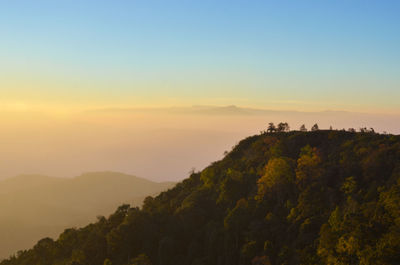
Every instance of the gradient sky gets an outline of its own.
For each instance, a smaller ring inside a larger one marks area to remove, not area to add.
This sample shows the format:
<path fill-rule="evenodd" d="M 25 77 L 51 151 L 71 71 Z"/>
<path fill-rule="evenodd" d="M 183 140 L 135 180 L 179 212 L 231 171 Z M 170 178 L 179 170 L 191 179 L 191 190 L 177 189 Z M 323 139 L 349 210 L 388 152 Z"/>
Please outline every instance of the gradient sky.
<path fill-rule="evenodd" d="M 0 109 L 23 110 L 31 107 L 114 106 L 155 106 L 205 104 L 254 106 L 273 109 L 322 110 L 326 109 L 392 113 L 400 113 L 400 2 L 396 0 L 277 1 L 211 0 L 196 1 L 188 0 L 134 0 L 130 1 L 76 0 L 45 0 L 0 1 Z"/>

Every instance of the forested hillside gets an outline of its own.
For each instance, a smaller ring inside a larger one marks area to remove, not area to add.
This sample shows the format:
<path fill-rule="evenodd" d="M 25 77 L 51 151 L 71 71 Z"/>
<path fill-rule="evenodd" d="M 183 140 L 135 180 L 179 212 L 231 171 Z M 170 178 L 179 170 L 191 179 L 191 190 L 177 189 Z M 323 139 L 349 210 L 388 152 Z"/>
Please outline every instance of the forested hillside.
<path fill-rule="evenodd" d="M 315 129 L 311 132 L 282 132 L 264 133 L 244 139 L 220 161 L 215 162 L 201 172 L 195 172 L 173 188 L 154 198 L 147 197 L 141 209 L 122 205 L 108 218 L 100 217 L 96 223 L 77 229 L 68 229 L 55 240 L 47 238 L 40 240 L 33 249 L 19 252 L 17 256 L 1 262 L 0 265 L 84 265 L 150 265 L 197 265 L 282 264 L 400 264 L 400 136 L 380 135 L 367 130 L 360 133 L 328 130 L 324 131 Z"/>

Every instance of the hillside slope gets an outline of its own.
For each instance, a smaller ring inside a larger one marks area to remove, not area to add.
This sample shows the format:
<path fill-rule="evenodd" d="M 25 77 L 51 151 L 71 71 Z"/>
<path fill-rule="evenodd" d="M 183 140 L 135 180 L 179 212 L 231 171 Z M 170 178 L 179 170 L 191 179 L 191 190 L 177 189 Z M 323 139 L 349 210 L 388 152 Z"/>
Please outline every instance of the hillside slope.
<path fill-rule="evenodd" d="M 341 131 L 317 131 L 311 132 L 265 133 L 242 140 L 223 160 L 214 163 L 201 172 L 195 173 L 172 189 L 155 197 L 146 198 L 142 209 L 122 205 L 108 218 L 100 218 L 98 222 L 79 229 L 68 229 L 55 241 L 49 238 L 41 239 L 33 249 L 21 252 L 17 256 L 2 262 L 1 265 L 24 264 L 51 264 L 130 265 L 134 264 L 173 265 L 299 264 L 400 264 L 400 137 L 370 133 L 353 133 Z"/>
<path fill-rule="evenodd" d="M 140 205 L 145 197 L 149 195 L 155 195 L 171 187 L 173 183 L 156 183 L 132 176 L 114 172 L 97 172 L 95 173 L 87 173 L 71 179 L 55 178 L 37 175 L 23 175 L 0 181 L 0 257 L 6 257 L 20 249 L 32 247 L 38 239 L 49 236 L 53 237 L 62 232 L 65 228 L 85 225 L 90 222 L 96 221 L 96 215 L 108 215 L 114 211 L 117 206 L 123 203 L 129 203 L 133 205 Z"/>

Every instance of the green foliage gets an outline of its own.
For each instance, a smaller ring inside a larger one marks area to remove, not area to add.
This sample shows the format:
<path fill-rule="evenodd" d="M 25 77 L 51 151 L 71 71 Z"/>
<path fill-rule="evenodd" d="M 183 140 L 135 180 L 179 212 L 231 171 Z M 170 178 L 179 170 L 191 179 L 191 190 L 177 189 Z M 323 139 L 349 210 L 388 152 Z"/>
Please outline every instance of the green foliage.
<path fill-rule="evenodd" d="M 267 192 L 276 189 L 277 192 L 284 192 L 284 189 L 289 185 L 294 182 L 294 171 L 290 160 L 286 158 L 273 158 L 268 161 L 268 163 L 265 168 L 265 172 L 263 176 L 259 179 L 257 183 L 258 187 L 258 192 L 256 198 L 258 200 L 262 200 Z"/>
<path fill-rule="evenodd" d="M 0 265 L 66 265 L 70 264 L 103 265 L 206 265 L 345 264 L 400 264 L 400 137 L 375 134 L 371 132 L 352 133 L 344 131 L 318 130 L 316 125 L 311 132 L 284 132 L 270 124 L 270 132 L 244 139 L 220 161 L 215 162 L 200 173 L 192 172 L 189 178 L 156 197 L 147 197 L 141 209 L 123 205 L 107 218 L 101 218 L 95 223 L 79 229 L 68 229 L 55 240 L 47 238 L 39 241 L 33 249 L 20 252 L 15 256 L 1 262 Z"/>
<path fill-rule="evenodd" d="M 105 259 L 107 260 L 104 260 L 103 265 L 112 265 L 112 263 L 109 259 Z"/>
<path fill-rule="evenodd" d="M 342 186 L 341 189 L 345 194 L 352 194 L 356 189 L 357 184 L 354 177 L 349 177 L 345 179 L 345 181 Z"/>
<path fill-rule="evenodd" d="M 151 261 L 150 260 L 147 256 L 148 255 L 142 254 L 141 254 L 135 258 L 131 261 L 130 265 L 152 265 Z"/>

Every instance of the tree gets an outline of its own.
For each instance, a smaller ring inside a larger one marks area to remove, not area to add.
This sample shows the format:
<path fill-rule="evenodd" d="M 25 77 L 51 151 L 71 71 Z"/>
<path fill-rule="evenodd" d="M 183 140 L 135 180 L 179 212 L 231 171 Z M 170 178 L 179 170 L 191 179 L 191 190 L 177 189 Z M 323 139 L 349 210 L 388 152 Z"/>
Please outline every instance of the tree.
<path fill-rule="evenodd" d="M 363 133 L 375 133 L 374 129 L 372 128 L 368 129 L 367 127 L 362 127 L 361 129 L 360 127 L 360 132 Z"/>
<path fill-rule="evenodd" d="M 243 245 L 242 249 L 241 250 L 241 256 L 244 262 L 244 263 L 249 264 L 251 259 L 255 257 L 257 253 L 257 242 L 255 241 L 250 241 Z"/>
<path fill-rule="evenodd" d="M 160 240 L 158 247 L 158 252 L 159 264 L 162 265 L 170 265 L 174 264 L 174 261 L 176 254 L 179 250 L 176 245 L 176 242 L 172 237 L 166 236 Z"/>
<path fill-rule="evenodd" d="M 243 228 L 247 226 L 249 218 L 249 216 L 248 203 L 246 199 L 242 198 L 242 199 L 238 200 L 235 207 L 228 213 L 224 220 L 224 224 L 225 228 L 230 229 L 228 230 L 240 232 Z"/>
<path fill-rule="evenodd" d="M 319 129 L 319 127 L 317 123 L 313 125 L 311 129 L 311 131 L 318 131 Z"/>
<path fill-rule="evenodd" d="M 257 181 L 258 189 L 258 193 L 255 199 L 262 200 L 265 194 L 270 190 L 275 190 L 278 192 L 287 184 L 291 184 L 294 180 L 294 171 L 292 166 L 288 159 L 282 158 L 274 158 L 269 160 L 265 168 L 265 174 Z"/>
<path fill-rule="evenodd" d="M 321 158 L 317 149 L 307 145 L 301 149 L 300 157 L 298 158 L 297 163 L 296 175 L 296 179 L 298 183 L 303 184 L 308 181 L 312 179 L 315 179 L 319 177 L 321 173 L 321 167 L 319 167 L 319 166 L 321 162 Z"/>
<path fill-rule="evenodd" d="M 37 244 L 34 247 L 34 249 L 38 258 L 39 261 L 40 259 L 40 264 L 47 265 L 53 264 L 51 260 L 53 257 L 56 244 L 51 238 L 45 238 L 40 240 L 39 240 Z"/>
<path fill-rule="evenodd" d="M 267 132 L 271 133 L 276 131 L 276 127 L 275 127 L 274 123 L 270 122 L 268 126 Z"/>
<path fill-rule="evenodd" d="M 150 260 L 147 255 L 143 254 L 140 254 L 140 255 L 133 259 L 132 260 L 130 264 L 133 265 L 152 265 L 151 261 Z"/>
<path fill-rule="evenodd" d="M 307 131 L 307 127 L 306 129 L 305 124 L 303 124 L 302 126 L 301 124 L 300 131 L 302 132 L 306 132 Z"/>
<path fill-rule="evenodd" d="M 251 264 L 254 265 L 270 265 L 271 263 L 268 257 L 266 256 L 258 256 L 254 257 Z"/>
<path fill-rule="evenodd" d="M 287 122 L 284 123 L 282 122 L 278 124 L 277 129 L 278 132 L 285 132 L 289 131 L 290 128 Z"/>
<path fill-rule="evenodd" d="M 112 265 L 112 263 L 110 259 L 106 259 L 106 261 L 105 259 L 103 265 Z"/>

